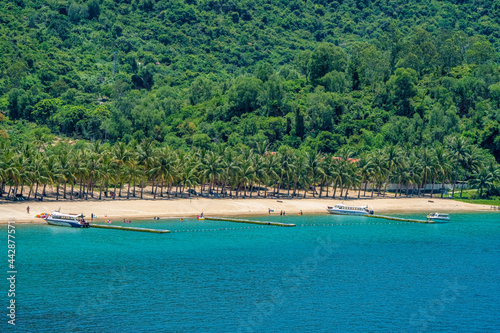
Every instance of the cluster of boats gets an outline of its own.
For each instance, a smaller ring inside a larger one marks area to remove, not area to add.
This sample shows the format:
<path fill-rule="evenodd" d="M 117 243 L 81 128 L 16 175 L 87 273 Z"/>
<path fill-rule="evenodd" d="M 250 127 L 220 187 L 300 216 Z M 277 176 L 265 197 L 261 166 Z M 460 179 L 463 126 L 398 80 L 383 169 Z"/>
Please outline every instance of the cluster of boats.
<path fill-rule="evenodd" d="M 84 218 L 84 214 L 64 214 L 56 211 L 55 213 L 49 214 L 45 213 L 36 215 L 36 216 L 44 219 L 51 225 L 72 227 L 79 228 L 89 228 L 89 223 Z M 359 206 L 349 206 L 342 204 L 338 204 L 334 206 L 328 206 L 327 210 L 330 214 L 349 215 L 372 215 L 375 213 L 367 207 L 369 205 Z M 448 214 L 436 213 L 427 214 L 427 221 L 438 222 L 449 222 L 450 218 Z M 201 215 L 196 218 L 199 220 L 204 220 L 203 212 Z M 126 223 L 130 223 L 130 221 L 123 221 Z"/>
<path fill-rule="evenodd" d="M 374 214 L 373 210 L 369 209 L 368 205 L 360 206 L 349 206 L 342 204 L 338 204 L 332 207 L 328 205 L 327 210 L 330 214 L 349 215 L 372 215 Z M 427 221 L 438 222 L 449 222 L 450 220 L 449 215 L 436 212 L 437 213 L 432 213 L 427 215 Z"/>

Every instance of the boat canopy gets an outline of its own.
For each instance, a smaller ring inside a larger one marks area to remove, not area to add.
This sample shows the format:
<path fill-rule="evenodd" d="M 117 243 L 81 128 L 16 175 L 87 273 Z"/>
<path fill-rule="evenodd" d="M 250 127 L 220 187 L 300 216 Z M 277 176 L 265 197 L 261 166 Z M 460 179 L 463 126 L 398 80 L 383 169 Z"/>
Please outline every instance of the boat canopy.
<path fill-rule="evenodd" d="M 50 215 L 54 218 L 60 217 L 69 218 L 83 218 L 86 217 L 82 214 L 84 213 L 76 214 L 67 214 L 56 212 L 55 212 Z"/>

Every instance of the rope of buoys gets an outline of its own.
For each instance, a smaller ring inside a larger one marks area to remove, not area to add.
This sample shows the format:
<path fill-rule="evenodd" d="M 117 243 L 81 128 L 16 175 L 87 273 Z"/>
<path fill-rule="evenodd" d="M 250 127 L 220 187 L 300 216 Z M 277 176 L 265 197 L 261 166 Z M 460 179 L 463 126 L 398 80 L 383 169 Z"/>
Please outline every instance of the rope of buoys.
<path fill-rule="evenodd" d="M 393 224 L 397 225 L 404 224 L 408 224 L 403 222 L 381 222 L 379 223 L 333 223 L 315 224 L 317 223 L 309 224 L 300 224 L 299 226 L 307 227 L 314 226 L 340 226 L 363 225 L 382 225 Z M 234 230 L 238 230 L 258 228 L 262 228 L 269 227 L 269 225 L 262 226 L 251 226 L 243 227 L 225 228 L 203 229 L 196 229 L 178 230 L 172 231 L 177 233 L 186 232 L 206 232 L 215 231 Z M 274 224 L 273 227 L 277 227 Z"/>

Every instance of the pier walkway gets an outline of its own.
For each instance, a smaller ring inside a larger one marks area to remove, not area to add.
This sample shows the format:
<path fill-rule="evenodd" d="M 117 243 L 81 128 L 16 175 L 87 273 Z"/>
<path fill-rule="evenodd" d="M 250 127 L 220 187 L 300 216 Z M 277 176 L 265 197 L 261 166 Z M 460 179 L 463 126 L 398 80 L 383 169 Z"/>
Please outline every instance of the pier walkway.
<path fill-rule="evenodd" d="M 287 227 L 293 227 L 297 226 L 295 224 L 285 223 L 276 222 L 264 221 L 257 221 L 242 219 L 225 218 L 217 217 L 206 217 L 203 219 L 207 220 L 220 221 L 230 222 L 243 223 L 253 224 L 264 225 L 274 226 Z"/>
<path fill-rule="evenodd" d="M 118 230 L 137 231 L 141 232 L 160 233 L 169 233 L 172 231 L 168 230 L 151 229 L 147 228 L 131 227 L 119 226 L 109 225 L 105 225 L 90 223 L 89 226 L 93 228 L 112 229 Z"/>
<path fill-rule="evenodd" d="M 363 216 L 367 217 L 376 218 L 389 220 L 396 221 L 410 222 L 419 223 L 435 223 L 434 221 L 430 220 L 426 220 L 410 219 L 395 217 L 379 215 L 370 215 L 368 214 Z"/>

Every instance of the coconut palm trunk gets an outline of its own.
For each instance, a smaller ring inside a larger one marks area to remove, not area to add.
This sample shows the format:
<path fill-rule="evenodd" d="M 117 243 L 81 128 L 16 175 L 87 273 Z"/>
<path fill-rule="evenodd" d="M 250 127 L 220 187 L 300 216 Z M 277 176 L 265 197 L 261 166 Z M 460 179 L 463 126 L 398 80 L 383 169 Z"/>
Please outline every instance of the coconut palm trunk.
<path fill-rule="evenodd" d="M 433 196 L 433 192 L 436 180 L 436 176 L 435 178 L 434 176 L 431 189 L 430 198 L 434 197 Z"/>

